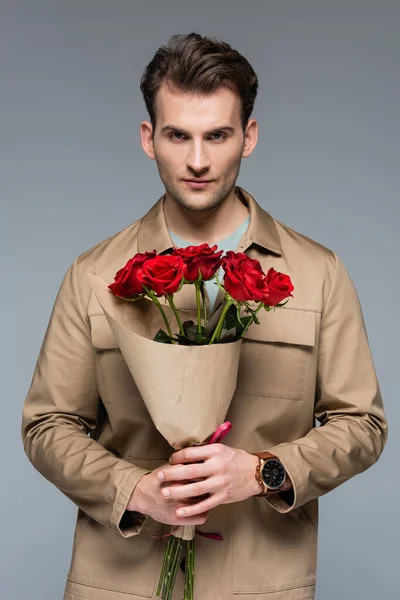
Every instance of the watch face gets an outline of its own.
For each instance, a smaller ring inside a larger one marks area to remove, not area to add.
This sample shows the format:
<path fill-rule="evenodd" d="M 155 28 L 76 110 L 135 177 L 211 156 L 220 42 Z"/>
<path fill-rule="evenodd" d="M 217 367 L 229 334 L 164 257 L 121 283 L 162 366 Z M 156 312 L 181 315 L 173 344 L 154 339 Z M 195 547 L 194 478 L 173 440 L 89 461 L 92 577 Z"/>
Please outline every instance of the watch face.
<path fill-rule="evenodd" d="M 269 459 L 263 464 L 262 474 L 262 478 L 264 482 L 268 487 L 273 489 L 278 488 L 282 485 L 285 479 L 286 472 L 281 462 L 275 459 Z"/>

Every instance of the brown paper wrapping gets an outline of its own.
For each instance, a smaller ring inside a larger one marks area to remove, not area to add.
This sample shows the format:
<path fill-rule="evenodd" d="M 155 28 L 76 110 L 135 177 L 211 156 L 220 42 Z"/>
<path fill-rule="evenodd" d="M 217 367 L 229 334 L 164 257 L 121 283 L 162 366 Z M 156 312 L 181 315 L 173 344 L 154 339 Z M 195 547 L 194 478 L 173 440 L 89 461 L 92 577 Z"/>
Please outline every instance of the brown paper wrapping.
<path fill-rule="evenodd" d="M 153 337 L 160 327 L 166 329 L 157 307 L 152 301 L 146 300 L 131 302 L 117 298 L 108 288 L 108 283 L 88 268 L 88 275 L 91 287 L 115 336 L 120 349 L 156 428 L 175 450 L 194 445 L 202 445 L 225 420 L 236 386 L 241 344 L 241 340 L 230 343 L 195 346 L 171 345 L 153 341 Z M 194 526 L 172 527 L 173 534 L 187 540 L 194 538 Z M 177 331 L 177 325 L 171 309 L 167 305 L 163 307 L 173 331 Z"/>

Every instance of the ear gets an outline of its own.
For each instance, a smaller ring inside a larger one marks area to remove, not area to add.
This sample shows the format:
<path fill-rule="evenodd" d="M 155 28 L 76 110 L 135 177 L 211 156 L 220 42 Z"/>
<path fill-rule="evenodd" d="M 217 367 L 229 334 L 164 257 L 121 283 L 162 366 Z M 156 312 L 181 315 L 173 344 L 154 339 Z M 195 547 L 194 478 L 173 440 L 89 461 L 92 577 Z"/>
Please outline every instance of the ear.
<path fill-rule="evenodd" d="M 145 153 L 149 158 L 154 160 L 155 156 L 153 142 L 153 128 L 152 124 L 148 121 L 143 121 L 141 124 L 141 141 L 142 147 Z"/>
<path fill-rule="evenodd" d="M 253 151 L 257 143 L 258 137 L 258 124 L 255 118 L 248 120 L 245 131 L 244 136 L 244 143 L 242 153 L 242 158 L 247 158 Z"/>

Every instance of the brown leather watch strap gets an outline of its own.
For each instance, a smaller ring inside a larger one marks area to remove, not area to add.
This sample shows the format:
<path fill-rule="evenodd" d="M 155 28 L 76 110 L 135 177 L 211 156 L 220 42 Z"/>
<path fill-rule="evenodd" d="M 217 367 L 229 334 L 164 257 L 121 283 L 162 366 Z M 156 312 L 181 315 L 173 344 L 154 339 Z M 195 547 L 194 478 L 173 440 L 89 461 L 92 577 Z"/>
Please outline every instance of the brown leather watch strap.
<path fill-rule="evenodd" d="M 257 456 L 263 459 L 270 458 L 276 458 L 277 460 L 277 456 L 268 451 L 263 451 L 265 452 L 253 453 Z"/>
<path fill-rule="evenodd" d="M 263 460 L 270 458 L 274 458 L 278 460 L 280 459 L 277 456 L 268 451 L 264 451 L 259 453 L 251 453 L 259 458 L 259 462 L 257 466 L 255 476 L 258 482 L 263 489 L 259 494 L 256 494 L 256 496 L 266 496 L 272 494 L 278 493 L 282 490 L 283 484 L 278 490 L 271 490 L 267 488 L 262 479 L 261 474 L 261 468 L 263 464 Z"/>

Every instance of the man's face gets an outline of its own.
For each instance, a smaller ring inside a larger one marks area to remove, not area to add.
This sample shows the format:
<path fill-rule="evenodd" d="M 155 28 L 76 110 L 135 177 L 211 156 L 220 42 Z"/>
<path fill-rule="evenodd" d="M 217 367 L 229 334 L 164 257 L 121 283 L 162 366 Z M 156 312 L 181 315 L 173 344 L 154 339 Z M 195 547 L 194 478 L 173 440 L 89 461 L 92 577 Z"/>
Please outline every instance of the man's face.
<path fill-rule="evenodd" d="M 221 204 L 234 186 L 239 173 L 242 156 L 249 155 L 244 153 L 245 137 L 241 123 L 241 100 L 237 94 L 224 86 L 206 96 L 200 96 L 189 93 L 171 91 L 167 85 L 163 84 L 158 91 L 156 99 L 156 127 L 153 133 L 152 147 L 147 154 L 156 160 L 159 174 L 168 194 L 183 207 L 190 210 L 199 211 L 209 210 Z M 147 136 L 147 143 L 151 145 L 149 128 L 146 134 L 141 135 Z M 196 181 L 197 185 L 190 182 Z"/>

